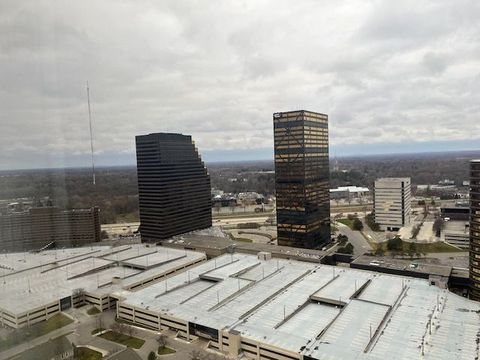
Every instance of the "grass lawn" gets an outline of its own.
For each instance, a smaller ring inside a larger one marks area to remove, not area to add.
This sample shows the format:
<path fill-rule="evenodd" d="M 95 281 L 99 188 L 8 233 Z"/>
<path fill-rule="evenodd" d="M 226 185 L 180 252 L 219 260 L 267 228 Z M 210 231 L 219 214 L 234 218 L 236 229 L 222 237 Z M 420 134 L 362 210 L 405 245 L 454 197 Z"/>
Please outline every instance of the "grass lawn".
<path fill-rule="evenodd" d="M 144 340 L 115 332 L 111 331 L 109 331 L 99 336 L 107 340 L 119 343 L 131 348 L 140 349 L 143 345 L 145 342 Z"/>
<path fill-rule="evenodd" d="M 77 360 L 100 360 L 103 358 L 101 353 L 84 347 L 77 347 L 75 350 L 75 354 L 74 359 Z"/>
<path fill-rule="evenodd" d="M 433 253 L 454 252 L 461 252 L 465 251 L 453 246 L 452 246 L 447 243 L 443 242 L 436 242 L 432 243 L 415 243 L 416 253 Z M 378 243 L 376 244 L 369 241 L 370 244 L 376 249 L 381 248 L 385 252 L 387 252 L 387 242 Z M 409 249 L 410 243 L 402 240 L 402 246 L 403 252 L 407 253 Z"/>
<path fill-rule="evenodd" d="M 73 321 L 72 319 L 60 313 L 58 313 L 46 321 L 41 322 L 34 325 L 28 328 L 19 329 L 9 333 L 8 338 L 0 340 L 0 350 L 8 349 L 9 348 L 47 334 L 53 331 L 61 328 L 72 323 Z"/>
<path fill-rule="evenodd" d="M 177 352 L 173 349 L 165 346 L 163 347 L 159 347 L 158 350 L 158 355 L 166 355 L 175 353 Z"/>
<path fill-rule="evenodd" d="M 251 243 L 254 241 L 252 240 L 247 238 L 239 237 L 234 237 L 234 241 L 238 241 L 247 243 Z"/>
<path fill-rule="evenodd" d="M 354 220 L 349 220 L 351 219 L 343 218 L 345 219 L 340 219 L 336 221 L 338 222 L 348 226 L 351 229 L 353 229 L 353 226 Z"/>
<path fill-rule="evenodd" d="M 103 328 L 96 328 L 98 329 L 94 329 L 91 333 L 91 335 L 94 335 L 100 332 L 106 330 Z"/>
<path fill-rule="evenodd" d="M 97 308 L 93 306 L 92 308 L 91 306 L 91 308 L 87 310 L 87 314 L 90 315 L 95 315 L 101 313 L 101 311 Z"/>

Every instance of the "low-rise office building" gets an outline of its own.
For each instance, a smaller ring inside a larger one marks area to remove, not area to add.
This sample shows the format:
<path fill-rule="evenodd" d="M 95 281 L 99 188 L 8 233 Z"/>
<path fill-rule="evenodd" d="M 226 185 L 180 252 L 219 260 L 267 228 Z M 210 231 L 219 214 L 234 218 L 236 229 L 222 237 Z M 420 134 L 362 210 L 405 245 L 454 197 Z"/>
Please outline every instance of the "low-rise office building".
<path fill-rule="evenodd" d="M 382 230 L 397 231 L 401 228 L 410 224 L 411 206 L 411 182 L 410 178 L 383 178 L 375 180 L 374 199 L 374 208 L 375 222 L 378 223 Z"/>

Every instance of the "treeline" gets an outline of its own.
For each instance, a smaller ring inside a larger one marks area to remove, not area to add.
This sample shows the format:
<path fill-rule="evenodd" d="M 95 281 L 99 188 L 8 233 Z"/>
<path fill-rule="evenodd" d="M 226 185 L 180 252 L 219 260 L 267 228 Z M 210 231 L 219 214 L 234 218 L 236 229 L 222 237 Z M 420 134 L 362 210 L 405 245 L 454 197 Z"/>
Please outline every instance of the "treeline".
<path fill-rule="evenodd" d="M 391 155 L 360 157 L 347 157 L 338 159 L 338 171 L 333 171 L 333 161 L 331 165 L 332 170 L 330 175 L 332 187 L 347 185 L 354 185 L 372 188 L 374 183 L 375 179 L 382 177 L 411 177 L 412 183 L 416 185 L 423 184 L 437 184 L 440 180 L 449 179 L 455 181 L 455 185 L 461 185 L 464 181 L 469 179 L 469 160 L 480 157 L 480 151 L 466 151 L 464 152 L 434 153 L 416 154 Z"/>
<path fill-rule="evenodd" d="M 26 198 L 33 199 L 35 205 L 41 204 L 46 205 L 45 198 L 49 198 L 53 205 L 68 209 L 77 208 L 85 208 L 93 206 L 99 206 L 101 210 L 100 214 L 102 223 L 110 223 L 122 221 L 138 221 L 138 196 L 136 170 L 134 167 L 124 167 L 120 168 L 101 168 L 96 170 L 96 183 L 94 187 L 90 169 L 72 169 L 34 170 L 2 172 L 0 176 L 0 199 L 11 199 Z"/>
<path fill-rule="evenodd" d="M 0 200 L 24 198 L 32 198 L 39 201 L 49 196 L 53 204 L 63 208 L 79 208 L 99 206 L 101 210 L 101 221 L 105 223 L 138 221 L 138 197 L 136 167 L 99 168 L 96 173 L 96 186 L 92 184 L 91 169 L 71 169 L 8 171 L 0 172 Z M 421 154 L 339 158 L 337 162 L 339 168 L 334 170 L 334 161 L 331 162 L 330 187 L 350 185 L 362 186 L 372 188 L 375 180 L 380 177 L 401 176 L 412 177 L 412 184 L 433 184 L 447 178 L 455 181 L 460 186 L 464 180 L 468 180 L 468 171 L 469 159 L 480 158 L 480 152 Z M 274 165 L 272 161 L 221 163 L 208 164 L 208 170 L 211 177 L 212 187 L 228 193 L 236 193 L 248 191 L 254 191 L 266 196 L 275 194 L 275 184 Z"/>

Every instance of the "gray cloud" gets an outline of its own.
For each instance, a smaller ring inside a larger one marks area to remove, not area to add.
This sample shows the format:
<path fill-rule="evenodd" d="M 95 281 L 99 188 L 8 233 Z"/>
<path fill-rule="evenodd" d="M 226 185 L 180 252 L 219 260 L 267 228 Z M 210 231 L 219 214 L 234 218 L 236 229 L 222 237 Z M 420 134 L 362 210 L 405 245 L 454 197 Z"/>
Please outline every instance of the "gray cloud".
<path fill-rule="evenodd" d="M 0 3 L 0 148 L 5 161 L 0 167 L 43 166 L 73 157 L 81 157 L 89 152 L 85 82 L 90 80 L 94 117 L 95 139 L 98 156 L 130 156 L 134 151 L 134 135 L 157 131 L 174 131 L 192 134 L 201 151 L 266 149 L 272 146 L 272 112 L 305 108 L 330 114 L 331 141 L 336 147 L 359 144 L 417 141 L 456 141 L 480 138 L 479 105 L 480 101 L 480 3 L 475 0 L 390 1 L 386 0 L 294 1 L 283 0 L 235 1 L 137 1 L 93 1 L 5 0 Z"/>

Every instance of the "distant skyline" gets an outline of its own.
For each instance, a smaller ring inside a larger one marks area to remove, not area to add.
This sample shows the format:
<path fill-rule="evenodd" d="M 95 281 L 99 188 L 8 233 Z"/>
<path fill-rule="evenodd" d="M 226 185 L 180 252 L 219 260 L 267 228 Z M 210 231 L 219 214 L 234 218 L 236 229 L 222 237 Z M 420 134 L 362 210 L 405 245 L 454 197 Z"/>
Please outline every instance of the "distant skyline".
<path fill-rule="evenodd" d="M 205 161 L 221 161 L 271 159 L 273 152 L 272 112 L 304 109 L 329 114 L 331 154 L 339 156 L 373 154 L 480 149 L 480 2 L 472 0 L 427 0 L 423 1 L 357 0 L 320 1 L 310 0 L 207 1 L 201 3 L 184 0 L 150 1 L 146 0 L 61 2 L 50 0 L 0 1 L 0 169 L 89 166 L 89 137 L 85 82 L 90 83 L 96 156 L 98 165 L 134 164 L 134 135 L 156 132 L 175 132 L 192 135 Z"/>
<path fill-rule="evenodd" d="M 449 150 L 445 150 L 445 144 L 437 143 L 422 144 L 420 147 L 413 144 L 405 149 L 401 147 L 390 146 L 387 152 L 380 152 L 384 149 L 390 144 L 383 144 L 372 146 L 352 146 L 344 148 L 344 152 L 330 153 L 330 159 L 338 158 L 353 157 L 357 156 L 361 157 L 399 155 L 422 155 L 427 154 L 446 153 L 479 152 L 476 158 L 480 158 L 480 149 L 476 147 L 477 141 L 471 141 L 471 147 L 462 148 L 461 145 L 465 145 L 464 142 L 451 144 L 448 146 Z M 250 161 L 273 161 L 273 149 L 266 148 L 264 149 L 246 150 L 206 151 L 204 153 L 199 149 L 202 158 L 205 163 L 235 162 Z M 58 168 L 90 168 L 91 166 L 89 154 L 78 156 L 51 158 L 47 166 L 36 165 L 21 167 L 1 167 L 0 171 L 7 170 L 18 170 Z M 97 156 L 95 161 L 97 167 L 122 166 L 136 166 L 136 162 L 135 153 L 130 154 L 104 154 Z"/>

